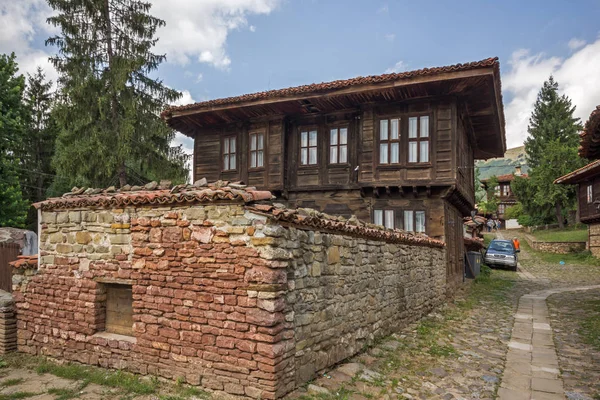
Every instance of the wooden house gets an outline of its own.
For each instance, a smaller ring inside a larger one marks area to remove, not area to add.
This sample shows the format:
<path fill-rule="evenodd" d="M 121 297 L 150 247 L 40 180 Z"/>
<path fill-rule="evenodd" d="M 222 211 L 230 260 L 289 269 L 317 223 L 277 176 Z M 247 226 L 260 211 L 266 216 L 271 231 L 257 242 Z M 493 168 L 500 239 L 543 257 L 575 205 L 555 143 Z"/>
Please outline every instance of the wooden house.
<path fill-rule="evenodd" d="M 529 175 L 521 173 L 521 167 L 517 166 L 514 173 L 501 175 L 497 176 L 498 184 L 495 188 L 495 194 L 498 199 L 498 207 L 495 214 L 489 217 L 498 218 L 502 223 L 502 227 L 506 227 L 506 222 L 505 213 L 507 209 L 515 205 L 518 201 L 511 188 L 511 183 L 515 178 L 517 176 L 527 178 Z M 487 192 L 488 188 L 488 184 L 491 178 L 483 179 L 481 181 L 483 187 Z"/>
<path fill-rule="evenodd" d="M 193 175 L 195 179 L 239 181 L 274 192 L 286 205 L 315 208 L 327 213 L 345 216 L 355 215 L 360 219 L 389 227 L 424 233 L 447 242 L 449 281 L 462 281 L 463 261 L 463 217 L 469 215 L 474 208 L 474 160 L 503 156 L 506 149 L 503 109 L 498 58 L 490 58 L 476 62 L 307 85 L 207 101 L 167 109 L 161 114 L 170 126 L 194 139 Z"/>
<path fill-rule="evenodd" d="M 592 160 L 592 162 L 585 166 L 555 180 L 554 184 L 573 184 L 578 186 L 578 208 L 580 221 L 588 225 L 588 232 L 589 236 L 588 241 L 589 248 L 594 256 L 600 257 L 600 106 L 597 106 L 585 124 L 584 130 L 580 136 L 580 141 L 579 156 L 586 159 Z"/>

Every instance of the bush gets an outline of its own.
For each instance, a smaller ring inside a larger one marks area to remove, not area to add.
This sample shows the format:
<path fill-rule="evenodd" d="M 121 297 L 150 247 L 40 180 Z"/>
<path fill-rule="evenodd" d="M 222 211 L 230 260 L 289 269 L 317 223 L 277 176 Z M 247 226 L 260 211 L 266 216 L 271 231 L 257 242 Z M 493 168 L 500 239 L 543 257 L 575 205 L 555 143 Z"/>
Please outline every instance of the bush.
<path fill-rule="evenodd" d="M 520 218 L 523 214 L 523 205 L 520 203 L 518 203 L 511 207 L 510 207 L 506 210 L 504 215 L 505 219 L 516 219 Z"/>

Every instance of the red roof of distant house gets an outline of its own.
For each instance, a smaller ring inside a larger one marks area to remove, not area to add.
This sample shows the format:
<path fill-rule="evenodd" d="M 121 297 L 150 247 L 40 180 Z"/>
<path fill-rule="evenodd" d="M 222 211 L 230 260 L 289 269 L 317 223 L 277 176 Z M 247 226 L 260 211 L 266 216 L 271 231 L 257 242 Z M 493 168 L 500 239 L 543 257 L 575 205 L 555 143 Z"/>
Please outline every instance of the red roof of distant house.
<path fill-rule="evenodd" d="M 580 142 L 579 153 L 580 157 L 592 159 L 599 158 L 600 154 L 600 105 L 593 110 L 585 124 L 584 130 L 580 135 Z"/>
<path fill-rule="evenodd" d="M 556 184 L 574 184 L 587 179 L 591 177 L 596 176 L 600 173 L 600 160 L 595 160 L 585 166 L 556 179 L 554 182 Z"/>
<path fill-rule="evenodd" d="M 440 74 L 493 67 L 499 69 L 499 62 L 497 56 L 479 61 L 440 67 L 426 68 L 410 71 L 354 78 L 321 83 L 317 83 L 299 86 L 260 92 L 225 98 L 204 101 L 186 105 L 178 106 L 170 106 L 161 113 L 162 118 L 169 118 L 174 111 L 209 109 L 216 106 L 233 105 L 245 102 L 277 98 L 285 99 L 287 97 L 302 95 L 306 94 L 323 93 L 355 86 L 376 84 L 393 81 Z"/>
<path fill-rule="evenodd" d="M 504 182 L 509 182 L 513 180 L 514 180 L 515 176 L 514 174 L 503 174 L 505 175 L 500 175 L 495 177 L 497 178 L 499 183 Z M 528 174 L 523 174 L 519 175 L 516 175 L 523 178 L 528 178 Z M 487 179 L 482 179 L 481 182 L 487 182 L 492 178 L 485 178 Z"/>

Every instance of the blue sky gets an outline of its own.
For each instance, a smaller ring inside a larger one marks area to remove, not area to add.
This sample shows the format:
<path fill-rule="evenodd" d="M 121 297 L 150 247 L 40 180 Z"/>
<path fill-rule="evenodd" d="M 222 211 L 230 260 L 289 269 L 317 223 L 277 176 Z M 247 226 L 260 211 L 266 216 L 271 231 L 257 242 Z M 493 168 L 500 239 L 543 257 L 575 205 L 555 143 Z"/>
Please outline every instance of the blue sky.
<path fill-rule="evenodd" d="M 365 75 L 474 61 L 493 56 L 500 57 L 508 147 L 522 145 L 527 133 L 527 124 L 538 90 L 551 73 L 577 107 L 576 116 L 584 120 L 600 101 L 600 27 L 597 22 L 600 14 L 600 1 L 393 1 L 291 0 L 152 0 L 152 14 L 166 21 L 167 25 L 156 33 L 160 39 L 155 52 L 167 54 L 168 61 L 160 67 L 158 74 L 166 84 L 184 92 L 180 104 L 259 91 Z M 52 12 L 44 0 L 0 0 L 0 52 L 15 51 L 23 72 L 31 72 L 40 64 L 54 80 L 57 74 L 47 61 L 56 49 L 44 47 L 44 39 L 56 32 L 44 22 Z M 177 141 L 191 152 L 191 140 L 178 136 Z"/>

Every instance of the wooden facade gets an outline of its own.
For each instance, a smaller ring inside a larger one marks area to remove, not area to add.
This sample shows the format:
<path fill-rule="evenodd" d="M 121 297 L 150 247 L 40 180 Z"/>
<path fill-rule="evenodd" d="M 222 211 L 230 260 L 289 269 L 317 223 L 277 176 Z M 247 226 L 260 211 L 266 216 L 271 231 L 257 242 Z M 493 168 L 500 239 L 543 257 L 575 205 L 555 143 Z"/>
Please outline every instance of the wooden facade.
<path fill-rule="evenodd" d="M 501 175 L 496 177 L 498 180 L 498 185 L 495 189 L 496 196 L 498 197 L 498 209 L 493 217 L 502 221 L 504 227 L 506 227 L 506 222 L 505 214 L 507 209 L 515 205 L 518 201 L 511 187 L 512 182 L 516 176 L 524 178 L 528 178 L 528 174 L 521 174 L 521 167 L 516 167 L 515 173 Z M 481 180 L 483 188 L 487 191 L 489 179 Z"/>
<path fill-rule="evenodd" d="M 194 179 L 240 181 L 273 192 L 281 201 L 293 207 L 309 207 L 331 214 L 346 216 L 356 215 L 360 219 L 410 231 L 422 232 L 432 237 L 444 240 L 448 243 L 448 274 L 452 283 L 462 280 L 463 257 L 463 219 L 474 207 L 474 159 L 502 156 L 505 150 L 504 127 L 497 60 L 491 59 L 476 63 L 396 74 L 315 85 L 312 91 L 300 87 L 212 101 L 170 109 L 163 115 L 170 125 L 195 139 Z M 230 155 L 232 139 L 235 144 L 235 166 Z"/>

